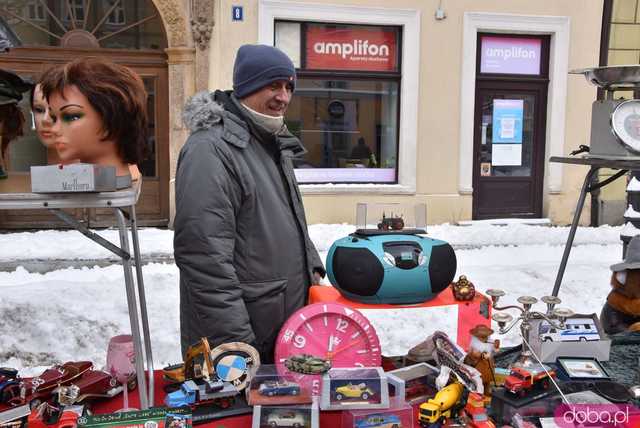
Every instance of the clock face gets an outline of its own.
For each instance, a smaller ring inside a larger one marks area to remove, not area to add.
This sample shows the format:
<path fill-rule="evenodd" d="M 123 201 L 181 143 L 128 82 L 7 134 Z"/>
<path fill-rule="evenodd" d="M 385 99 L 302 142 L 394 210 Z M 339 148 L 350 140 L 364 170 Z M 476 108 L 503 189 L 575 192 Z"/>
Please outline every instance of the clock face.
<path fill-rule="evenodd" d="M 293 314 L 281 328 L 275 347 L 275 361 L 279 368 L 284 367 L 284 361 L 292 355 L 307 354 L 325 359 L 331 362 L 332 367 L 375 367 L 381 365 L 381 353 L 379 341 L 374 328 L 360 312 L 341 304 L 333 303 L 317 303 L 302 308 Z M 306 375 L 291 373 L 298 382 L 305 384 L 310 382 L 317 386 L 322 375 Z"/>
<path fill-rule="evenodd" d="M 611 124 L 614 133 L 618 138 L 627 148 L 636 152 L 640 152 L 640 100 L 628 100 L 618 105 L 613 112 L 611 118 Z"/>

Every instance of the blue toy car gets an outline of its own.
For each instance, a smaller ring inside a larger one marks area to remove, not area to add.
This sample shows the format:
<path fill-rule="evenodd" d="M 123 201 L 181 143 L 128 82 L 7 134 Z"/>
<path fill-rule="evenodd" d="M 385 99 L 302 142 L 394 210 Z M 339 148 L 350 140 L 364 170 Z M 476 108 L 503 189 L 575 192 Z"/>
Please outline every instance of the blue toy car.
<path fill-rule="evenodd" d="M 399 417 L 393 414 L 373 414 L 366 417 L 366 419 L 356 421 L 355 428 L 403 428 Z"/>
<path fill-rule="evenodd" d="M 258 391 L 261 395 L 271 396 L 280 395 L 300 395 L 300 387 L 297 383 L 286 381 L 266 381 L 259 386 Z"/>

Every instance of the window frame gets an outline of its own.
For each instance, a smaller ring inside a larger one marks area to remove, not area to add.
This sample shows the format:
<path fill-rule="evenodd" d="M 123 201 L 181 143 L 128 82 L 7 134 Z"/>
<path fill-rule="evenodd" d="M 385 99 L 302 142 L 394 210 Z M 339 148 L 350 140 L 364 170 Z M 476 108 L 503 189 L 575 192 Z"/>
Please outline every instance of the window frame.
<path fill-rule="evenodd" d="M 42 3 L 37 0 L 29 0 L 25 5 L 25 15 L 29 21 L 43 22 L 47 20 L 47 14 Z M 35 11 L 35 15 L 38 15 L 32 17 L 30 14 L 31 7 Z M 41 13 L 41 17 L 40 15 L 39 11 Z"/>
<path fill-rule="evenodd" d="M 400 67 L 402 71 L 402 87 L 400 88 L 399 111 L 400 116 L 398 138 L 399 144 L 397 178 L 397 184 L 381 184 L 377 183 L 367 184 L 301 184 L 300 188 L 303 194 L 350 194 L 355 192 L 370 194 L 416 194 L 416 185 L 418 124 L 420 53 L 420 11 L 412 9 L 399 9 L 342 5 L 331 5 L 296 3 L 279 0 L 260 0 L 258 11 L 258 43 L 274 45 L 274 29 L 276 20 L 302 21 L 362 25 L 401 26 L 403 41 L 401 46 Z"/>
<path fill-rule="evenodd" d="M 107 18 L 105 22 L 106 25 L 114 27 L 121 27 L 125 25 L 127 21 L 126 8 L 121 0 L 116 7 Z M 111 14 L 117 13 L 121 11 L 122 12 L 123 22 L 111 22 Z M 103 3 L 104 8 L 104 14 L 112 7 L 112 3 L 117 0 L 108 0 Z"/>
<path fill-rule="evenodd" d="M 86 10 L 87 4 L 86 0 L 72 0 L 68 0 L 70 2 L 70 7 L 74 14 L 73 20 L 75 20 L 76 24 L 81 23 L 79 24 L 84 24 L 84 17 Z M 69 23 L 72 22 L 72 17 L 68 9 L 66 3 L 67 0 L 61 0 L 59 2 L 61 21 L 65 23 Z M 76 5 L 75 1 L 81 1 L 82 14 L 80 15 L 77 14 L 77 8 L 81 6 L 77 4 Z"/>
<path fill-rule="evenodd" d="M 395 172 L 394 182 L 376 182 L 370 184 L 383 185 L 398 185 L 400 140 L 400 110 L 402 94 L 402 54 L 403 28 L 399 26 L 384 26 L 373 24 L 333 23 L 320 22 L 313 20 L 297 21 L 285 19 L 275 19 L 274 24 L 274 45 L 276 37 L 276 29 L 278 22 L 300 24 L 300 68 L 296 68 L 297 79 L 312 79 L 340 81 L 352 81 L 375 80 L 397 83 L 398 87 L 395 130 L 396 134 L 395 151 L 396 162 L 394 166 Z M 398 29 L 397 44 L 398 48 L 397 71 L 379 71 L 316 69 L 306 69 L 306 55 L 305 42 L 306 28 L 307 24 L 318 25 L 324 25 L 328 24 L 365 26 L 378 28 L 383 27 Z M 335 182 L 324 181 L 320 182 L 306 182 L 301 185 L 352 184 L 367 184 L 369 181 Z"/>

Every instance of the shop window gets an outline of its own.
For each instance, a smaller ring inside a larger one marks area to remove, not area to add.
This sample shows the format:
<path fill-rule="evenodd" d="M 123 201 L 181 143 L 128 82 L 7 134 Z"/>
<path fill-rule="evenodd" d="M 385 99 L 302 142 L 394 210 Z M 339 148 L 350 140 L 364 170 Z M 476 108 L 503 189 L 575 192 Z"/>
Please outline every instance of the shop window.
<path fill-rule="evenodd" d="M 287 112 L 286 120 L 291 131 L 300 138 L 307 151 L 304 157 L 296 161 L 296 175 L 300 183 L 376 183 L 393 184 L 398 182 L 398 159 L 399 99 L 401 80 L 399 53 L 401 49 L 401 27 L 278 21 L 275 24 L 275 45 L 287 53 L 296 64 L 298 77 L 295 94 Z"/>

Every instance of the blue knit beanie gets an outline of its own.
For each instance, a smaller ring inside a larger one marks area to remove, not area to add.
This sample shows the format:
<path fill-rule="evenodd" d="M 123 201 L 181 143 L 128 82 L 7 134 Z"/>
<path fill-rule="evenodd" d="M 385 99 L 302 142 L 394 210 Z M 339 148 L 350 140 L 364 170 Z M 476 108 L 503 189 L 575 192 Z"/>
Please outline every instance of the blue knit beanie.
<path fill-rule="evenodd" d="M 251 45 L 247 44 L 240 47 L 236 56 L 233 73 L 233 90 L 237 98 L 243 98 L 259 90 L 275 81 L 282 80 L 290 81 L 294 89 L 295 88 L 296 78 L 295 68 L 290 58 L 282 51 L 274 47 L 266 45 Z"/>

